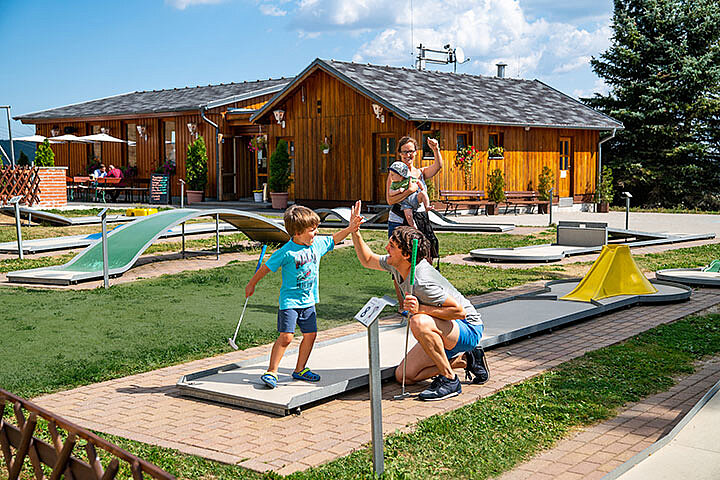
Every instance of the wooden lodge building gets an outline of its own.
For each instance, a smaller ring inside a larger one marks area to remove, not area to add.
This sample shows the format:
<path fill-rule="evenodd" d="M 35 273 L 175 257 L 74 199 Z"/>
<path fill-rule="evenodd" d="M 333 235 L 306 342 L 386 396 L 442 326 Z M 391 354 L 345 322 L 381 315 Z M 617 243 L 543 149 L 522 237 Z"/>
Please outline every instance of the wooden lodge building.
<path fill-rule="evenodd" d="M 397 139 L 408 134 L 422 141 L 430 135 L 439 139 L 445 168 L 433 179 L 436 190 L 484 190 L 488 172 L 498 168 L 503 172 L 507 190 L 535 190 L 542 167 L 548 165 L 555 174 L 555 196 L 578 202 L 591 202 L 597 185 L 600 132 L 624 128 L 621 123 L 538 81 L 440 72 L 316 59 L 295 78 L 130 93 L 18 116 L 23 123 L 36 125 L 36 133 L 47 136 L 64 133 L 87 134 L 104 132 L 135 143 L 90 145 L 72 143 L 52 145 L 58 165 L 69 166 L 69 176 L 85 174 L 93 154 L 107 164 L 137 167 L 139 176 L 148 177 L 165 159 L 177 161 L 177 173 L 173 180 L 173 195 L 179 195 L 178 178 L 183 178 L 187 146 L 200 134 L 206 139 L 209 162 L 206 196 L 231 200 L 248 196 L 268 180 L 268 158 L 281 138 L 289 142 L 294 174 L 291 199 L 310 206 L 347 204 L 359 198 L 368 203 L 384 203 L 387 168 L 396 159 Z M 474 164 L 468 186 L 462 169 L 454 164 L 458 148 L 473 145 L 482 153 Z M 504 147 L 503 158 L 488 158 L 487 149 L 492 145 Z M 426 147 L 420 160 L 424 166 L 433 160 Z M 250 149 L 251 140 L 259 136 L 267 141 L 256 143 L 257 149 Z"/>

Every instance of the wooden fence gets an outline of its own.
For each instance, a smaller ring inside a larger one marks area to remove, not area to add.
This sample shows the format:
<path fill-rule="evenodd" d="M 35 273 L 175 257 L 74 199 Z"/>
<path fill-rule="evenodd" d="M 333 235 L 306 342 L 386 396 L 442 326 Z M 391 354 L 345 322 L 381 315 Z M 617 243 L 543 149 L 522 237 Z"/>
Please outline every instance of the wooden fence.
<path fill-rule="evenodd" d="M 148 462 L 137 457 L 90 432 L 31 403 L 0 388 L 0 446 L 8 472 L 8 480 L 18 480 L 25 466 L 37 480 L 44 480 L 50 468 L 49 480 L 53 480 L 62 478 L 77 480 L 110 480 L 115 478 L 120 468 L 120 461 L 126 462 L 134 480 L 142 480 L 146 474 L 153 478 L 161 480 L 174 480 L 175 477 Z M 98 454 L 98 448 L 108 453 L 111 458 L 104 469 Z M 84 448 L 84 459 L 73 455 L 74 448 L 82 443 Z M 14 412 L 16 422 L 11 422 L 6 414 L 8 410 Z M 38 435 L 49 437 L 50 443 L 36 437 L 36 426 Z M 47 422 L 46 426 L 38 424 L 38 416 Z"/>
<path fill-rule="evenodd" d="M 40 186 L 40 177 L 38 173 L 39 167 L 6 167 L 0 169 L 0 206 L 7 204 L 11 198 L 19 195 L 23 197 L 20 203 L 30 206 L 39 203 Z"/>

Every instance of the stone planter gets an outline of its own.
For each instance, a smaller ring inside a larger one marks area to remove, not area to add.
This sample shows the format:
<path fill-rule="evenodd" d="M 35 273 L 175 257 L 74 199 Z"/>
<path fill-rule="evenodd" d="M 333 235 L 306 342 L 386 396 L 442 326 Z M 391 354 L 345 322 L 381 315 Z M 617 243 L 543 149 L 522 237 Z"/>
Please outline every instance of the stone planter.
<path fill-rule="evenodd" d="M 608 213 L 609 211 L 609 202 L 599 202 L 601 203 L 597 203 L 597 210 L 596 208 L 597 213 Z"/>
<path fill-rule="evenodd" d="M 538 206 L 538 214 L 547 214 L 548 212 L 548 207 L 549 203 L 539 203 Z"/>
<path fill-rule="evenodd" d="M 203 199 L 204 192 L 202 191 L 187 190 L 186 192 L 187 196 L 187 203 L 189 204 L 196 203 L 200 203 L 204 200 Z"/>
<path fill-rule="evenodd" d="M 270 192 L 272 207 L 274 209 L 279 209 L 283 210 L 287 208 L 288 200 L 288 192 L 280 192 L 278 193 Z"/>
<path fill-rule="evenodd" d="M 489 215 L 497 215 L 499 210 L 499 207 L 494 203 L 489 203 L 486 207 L 486 214 Z"/>

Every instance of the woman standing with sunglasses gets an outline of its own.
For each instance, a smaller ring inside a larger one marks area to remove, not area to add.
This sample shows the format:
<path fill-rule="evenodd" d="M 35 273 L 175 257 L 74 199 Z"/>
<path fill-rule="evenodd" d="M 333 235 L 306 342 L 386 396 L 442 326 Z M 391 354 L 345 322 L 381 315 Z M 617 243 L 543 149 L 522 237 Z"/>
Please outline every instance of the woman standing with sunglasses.
<path fill-rule="evenodd" d="M 401 210 L 398 208 L 398 204 L 411 195 L 416 194 L 421 184 L 426 190 L 426 181 L 436 175 L 442 168 L 443 161 L 439 148 L 438 140 L 428 137 L 427 142 L 434 155 L 434 163 L 429 166 L 421 168 L 415 167 L 415 159 L 418 149 L 418 143 L 413 137 L 405 136 L 398 141 L 398 151 L 401 161 L 407 165 L 410 176 L 418 180 L 418 182 L 410 182 L 409 187 L 402 192 L 391 191 L 391 183 L 390 176 L 388 176 L 386 187 L 386 197 L 389 205 L 394 206 L 389 213 L 388 224 L 388 236 L 390 236 L 395 228 L 404 224 L 407 224 Z M 418 212 L 425 211 L 423 204 L 419 201 Z"/>

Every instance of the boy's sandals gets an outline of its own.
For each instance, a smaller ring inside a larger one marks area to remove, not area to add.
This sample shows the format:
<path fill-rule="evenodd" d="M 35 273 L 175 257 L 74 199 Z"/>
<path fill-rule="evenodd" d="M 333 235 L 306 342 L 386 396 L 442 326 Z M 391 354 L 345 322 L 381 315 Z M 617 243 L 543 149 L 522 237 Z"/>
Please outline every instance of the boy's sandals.
<path fill-rule="evenodd" d="M 278 379 L 277 374 L 268 371 L 261 376 L 261 381 L 267 386 L 272 389 L 276 388 L 278 383 Z"/>
<path fill-rule="evenodd" d="M 307 367 L 299 372 L 293 372 L 291 376 L 295 379 L 311 382 L 319 382 L 321 377 L 317 374 L 313 372 Z"/>

